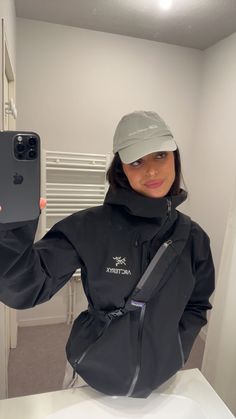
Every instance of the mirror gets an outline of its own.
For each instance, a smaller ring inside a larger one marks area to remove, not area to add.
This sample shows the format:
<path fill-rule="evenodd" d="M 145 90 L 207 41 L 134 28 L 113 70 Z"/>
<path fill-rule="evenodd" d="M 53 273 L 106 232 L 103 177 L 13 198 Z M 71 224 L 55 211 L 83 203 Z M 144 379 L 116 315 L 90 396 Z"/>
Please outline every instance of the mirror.
<path fill-rule="evenodd" d="M 172 42 L 158 41 L 158 28 L 153 35 L 153 41 L 144 39 L 67 26 L 43 21 L 39 14 L 37 20 L 18 18 L 16 23 L 17 33 L 16 53 L 17 71 L 17 106 L 18 110 L 17 129 L 28 127 L 41 135 L 43 148 L 51 151 L 91 153 L 102 154 L 112 153 L 112 139 L 117 122 L 125 113 L 138 109 L 152 109 L 160 113 L 174 132 L 181 151 L 184 177 L 189 191 L 189 200 L 182 208 L 206 230 L 211 238 L 212 248 L 217 274 L 219 270 L 220 260 L 235 175 L 235 146 L 232 133 L 234 129 L 235 67 L 235 54 L 236 34 L 225 35 L 212 46 L 204 50 L 179 46 Z M 68 304 L 68 291 L 64 290 L 43 306 L 18 313 L 20 331 L 18 343 L 20 349 L 21 340 L 36 342 L 32 350 L 35 357 L 44 347 L 52 332 L 49 323 L 64 323 L 63 331 L 55 333 L 55 339 L 61 332 L 62 350 L 70 327 L 66 327 Z M 189 23 L 181 32 L 182 40 L 188 42 L 195 28 Z M 37 343 L 37 326 L 44 322 L 47 329 Z M 92 13 L 93 21 L 101 22 L 102 17 L 97 6 Z M 210 2 L 206 13 L 216 16 L 215 2 Z M 34 376 L 26 376 L 31 391 L 34 382 L 40 383 Z M 198 36 L 203 35 L 201 24 L 205 18 L 203 14 L 198 25 Z M 16 381 L 15 368 L 11 369 L 10 385 Z M 186 2 L 181 2 L 182 8 L 179 18 L 184 19 Z M 144 19 L 149 10 L 139 3 Z M 30 328 L 23 325 L 34 326 L 34 338 L 29 338 Z M 55 352 L 51 347 L 51 367 L 55 361 Z M 224 3 L 225 11 L 233 7 L 230 1 Z M 43 358 L 37 366 L 37 371 L 42 370 Z M 171 25 L 166 25 L 163 17 L 165 29 L 173 30 Z M 51 387 L 46 385 L 40 391 L 49 391 Z M 229 22 L 225 18 L 224 27 L 230 26 Z M 121 16 L 124 24 L 129 17 Z M 200 8 L 194 11 L 198 17 Z M 201 339 L 205 337 L 203 329 Z"/>

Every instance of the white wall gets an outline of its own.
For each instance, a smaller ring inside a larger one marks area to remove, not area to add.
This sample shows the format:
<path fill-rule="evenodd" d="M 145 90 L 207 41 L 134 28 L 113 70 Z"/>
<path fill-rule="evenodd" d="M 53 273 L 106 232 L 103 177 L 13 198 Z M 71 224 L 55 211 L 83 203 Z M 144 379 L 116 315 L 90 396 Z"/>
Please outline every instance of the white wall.
<path fill-rule="evenodd" d="M 11 60 L 11 62 L 15 75 L 16 73 L 16 24 L 15 5 L 14 0 L 0 0 L 0 19 L 4 18 L 4 25 L 7 41 L 8 48 Z M 0 43 L 0 73 L 1 75 L 3 70 L 2 67 L 2 41 Z M 0 115 L 2 115 L 2 82 L 0 82 Z M 2 126 L 2 117 L 0 117 L 0 129 L 2 129 L 1 124 Z M 0 21 L 0 27 L 2 24 Z M 0 29 L 2 32 L 2 27 Z M 0 40 L 1 41 L 1 35 Z"/>
<path fill-rule="evenodd" d="M 9 49 L 14 70 L 16 70 L 16 45 L 15 47 L 16 41 L 16 20 L 15 5 L 14 0 L 1 0 L 0 5 L 0 17 L 4 19 L 5 23 L 5 27 L 8 44 Z"/>
<path fill-rule="evenodd" d="M 116 124 L 124 113 L 139 109 L 156 110 L 166 120 L 173 132 L 179 145 L 183 160 L 183 173 L 187 186 L 191 177 L 191 160 L 189 156 L 195 124 L 195 117 L 199 104 L 199 96 L 203 56 L 202 51 L 116 35 L 29 20 L 17 19 L 17 66 L 18 74 L 17 87 L 18 109 L 17 129 L 34 130 L 40 134 L 43 147 L 53 150 L 106 153 L 112 150 L 112 139 Z M 21 322 L 28 322 L 30 318 L 37 322 L 37 316 L 41 318 L 45 316 L 47 322 L 53 317 L 59 321 L 66 313 L 66 297 L 63 293 L 54 297 L 52 301 L 34 309 L 25 311 L 19 313 Z M 188 204 L 184 204 L 182 209 L 188 212 Z"/>
<path fill-rule="evenodd" d="M 201 224 L 207 226 L 211 238 L 217 272 L 217 286 L 213 301 L 213 308 L 209 323 L 202 372 L 235 415 L 236 413 L 236 382 L 235 378 L 236 368 L 236 346 L 235 329 L 236 309 L 235 302 L 236 284 L 235 280 L 236 270 L 236 163 L 235 120 L 236 74 L 236 33 L 205 51 L 204 56 L 204 68 L 199 123 L 195 139 L 194 150 L 195 159 L 193 168 L 195 175 L 191 186 L 192 192 L 191 211 L 199 220 Z"/>
<path fill-rule="evenodd" d="M 224 243 L 222 252 L 214 304 L 209 324 L 205 350 L 203 359 L 202 372 L 220 396 L 225 402 L 236 416 L 236 380 L 235 376 L 236 370 L 236 339 L 235 328 L 236 310 L 235 306 L 236 284 L 235 278 L 236 276 L 236 183 L 235 181 L 233 195 L 231 198 L 231 202 Z"/>
<path fill-rule="evenodd" d="M 230 201 L 233 189 L 236 165 L 235 119 L 236 95 L 236 33 L 221 41 L 204 52 L 203 70 L 201 88 L 201 98 L 198 115 L 196 115 L 194 140 L 192 144 L 192 153 L 194 157 L 192 171 L 193 175 L 190 180 L 189 187 L 191 191 L 191 214 L 202 226 L 206 228 L 211 238 L 213 252 L 217 274 L 218 272 Z"/>
<path fill-rule="evenodd" d="M 124 113 L 137 109 L 154 109 L 164 117 L 171 127 L 182 150 L 186 154 L 190 145 L 198 102 L 201 73 L 202 53 L 196 50 L 128 37 L 40 22 L 17 19 L 17 29 L 18 102 L 19 114 L 17 122 L 19 129 L 27 128 L 34 129 L 40 133 L 44 145 L 53 150 L 79 150 L 87 152 L 107 152 L 111 150 L 113 133 L 117 122 Z M 186 168 L 189 163 L 184 159 Z"/>

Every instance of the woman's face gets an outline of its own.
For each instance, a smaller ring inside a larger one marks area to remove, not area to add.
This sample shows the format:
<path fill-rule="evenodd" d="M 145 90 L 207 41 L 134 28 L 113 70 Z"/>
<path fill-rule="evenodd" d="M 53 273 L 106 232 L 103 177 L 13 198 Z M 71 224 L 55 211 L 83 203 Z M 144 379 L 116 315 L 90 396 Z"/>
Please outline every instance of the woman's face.
<path fill-rule="evenodd" d="M 156 152 L 147 155 L 129 164 L 122 163 L 123 169 L 131 187 L 137 192 L 145 196 L 155 198 L 165 197 L 169 191 L 175 179 L 175 171 L 174 152 Z"/>

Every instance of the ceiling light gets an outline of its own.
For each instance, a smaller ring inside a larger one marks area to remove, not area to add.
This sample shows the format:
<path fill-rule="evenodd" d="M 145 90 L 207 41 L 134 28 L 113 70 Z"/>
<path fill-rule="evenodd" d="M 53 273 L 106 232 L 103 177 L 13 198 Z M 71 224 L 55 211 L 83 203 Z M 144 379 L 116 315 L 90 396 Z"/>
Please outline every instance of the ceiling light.
<path fill-rule="evenodd" d="M 165 10 L 167 10 L 171 8 L 172 4 L 172 0 L 159 0 L 160 7 Z"/>

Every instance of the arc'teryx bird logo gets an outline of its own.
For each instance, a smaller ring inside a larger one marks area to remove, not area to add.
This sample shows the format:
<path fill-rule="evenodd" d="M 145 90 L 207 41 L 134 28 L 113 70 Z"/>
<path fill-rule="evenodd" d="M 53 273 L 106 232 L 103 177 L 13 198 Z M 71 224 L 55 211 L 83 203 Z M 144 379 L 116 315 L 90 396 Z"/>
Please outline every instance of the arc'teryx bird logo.
<path fill-rule="evenodd" d="M 116 262 L 116 266 L 122 265 L 126 265 L 126 258 L 121 258 L 121 256 L 117 257 L 113 257 L 113 258 Z"/>
<path fill-rule="evenodd" d="M 114 259 L 116 264 L 116 268 L 106 267 L 106 272 L 109 273 L 118 274 L 127 275 L 131 275 L 131 271 L 129 269 L 125 269 L 117 268 L 117 266 L 123 265 L 126 266 L 126 257 L 116 256 L 118 257 L 113 257 L 113 261 Z"/>

